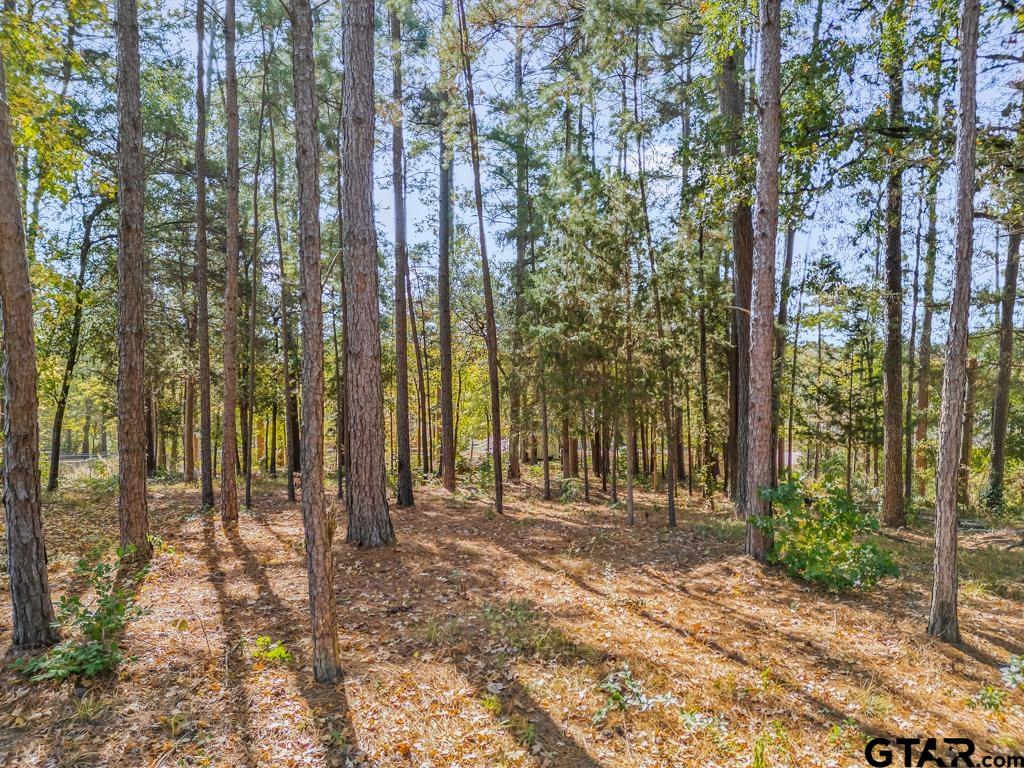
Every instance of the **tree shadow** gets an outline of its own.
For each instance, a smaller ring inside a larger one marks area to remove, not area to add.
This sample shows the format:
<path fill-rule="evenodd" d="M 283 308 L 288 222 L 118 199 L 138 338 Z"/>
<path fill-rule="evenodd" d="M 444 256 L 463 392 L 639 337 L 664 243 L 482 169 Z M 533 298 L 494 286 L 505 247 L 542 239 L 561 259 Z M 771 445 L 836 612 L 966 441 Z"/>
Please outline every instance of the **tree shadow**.
<path fill-rule="evenodd" d="M 269 619 L 257 619 L 259 626 L 250 628 L 258 634 L 265 634 L 297 644 L 303 636 L 299 629 L 308 626 L 308 616 L 284 602 L 274 590 L 267 575 L 267 566 L 260 563 L 238 531 L 231 531 L 223 534 L 247 581 L 256 588 L 257 596 L 254 602 Z M 344 723 L 345 739 L 340 757 L 355 757 L 360 755 L 343 680 L 332 684 L 319 684 L 312 680 L 311 675 L 290 665 L 289 673 L 295 688 L 302 697 L 317 723 L 318 744 L 333 744 L 335 736 L 321 724 L 320 714 L 328 715 L 325 720 L 341 719 Z M 252 606 L 230 596 L 224 588 L 222 572 L 221 578 L 213 580 L 220 609 L 222 623 L 228 631 L 235 662 L 240 666 L 245 662 L 242 656 L 242 644 L 245 639 L 238 617 L 251 612 Z M 207 553 L 211 574 L 217 573 L 220 553 L 216 539 L 216 532 L 210 519 L 204 522 L 204 549 Z M 237 677 L 234 684 L 241 695 L 235 710 L 245 710 L 244 676 Z M 241 717 L 247 720 L 247 712 L 241 712 Z M 372 766 L 362 758 L 362 765 Z"/>

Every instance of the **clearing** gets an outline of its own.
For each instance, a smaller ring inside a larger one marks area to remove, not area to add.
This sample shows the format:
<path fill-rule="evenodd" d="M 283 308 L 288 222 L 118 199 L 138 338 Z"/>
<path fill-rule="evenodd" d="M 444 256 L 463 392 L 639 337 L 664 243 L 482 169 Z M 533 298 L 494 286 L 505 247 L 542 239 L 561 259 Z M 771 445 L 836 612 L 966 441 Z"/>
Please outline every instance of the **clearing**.
<path fill-rule="evenodd" d="M 678 529 L 666 530 L 659 497 L 640 495 L 638 525 L 627 530 L 622 512 L 603 503 L 543 502 L 535 485 L 510 486 L 507 516 L 497 517 L 470 491 L 453 496 L 435 487 L 417 487 L 417 508 L 392 512 L 399 543 L 392 549 L 363 551 L 335 544 L 340 653 L 346 678 L 336 686 L 315 685 L 308 669 L 306 588 L 300 514 L 279 484 L 259 483 L 252 512 L 242 514 L 238 536 L 225 536 L 215 516 L 198 514 L 198 493 L 185 485 L 151 485 L 151 527 L 162 542 L 137 597 L 148 613 L 130 625 L 122 638 L 130 659 L 113 679 L 89 685 L 30 684 L 5 665 L 0 692 L 0 766 L 225 766 L 238 767 L 335 766 L 549 766 L 553 768 L 617 768 L 621 766 L 862 766 L 865 736 L 953 736 L 974 738 L 980 754 L 1024 753 L 1024 694 L 985 695 L 1000 687 L 999 667 L 1024 651 L 1024 550 L 1006 548 L 1015 531 L 965 531 L 962 538 L 962 649 L 932 641 L 924 632 L 930 586 L 930 536 L 924 527 L 885 537 L 903 572 L 868 594 L 833 594 L 743 558 L 741 523 L 686 496 Z M 73 565 L 89 547 L 116 539 L 116 502 L 110 487 L 71 487 L 48 504 L 46 520 L 54 595 L 81 590 Z M 0 610 L 0 643 L 10 643 L 9 604 Z"/>

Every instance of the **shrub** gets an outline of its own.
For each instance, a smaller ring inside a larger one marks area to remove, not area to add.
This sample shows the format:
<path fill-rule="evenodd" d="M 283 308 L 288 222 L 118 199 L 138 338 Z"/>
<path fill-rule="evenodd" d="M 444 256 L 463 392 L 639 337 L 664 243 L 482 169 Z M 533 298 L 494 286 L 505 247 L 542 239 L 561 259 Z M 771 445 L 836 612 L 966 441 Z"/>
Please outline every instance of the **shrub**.
<path fill-rule="evenodd" d="M 633 676 L 629 667 L 609 674 L 597 687 L 606 695 L 606 704 L 594 715 L 593 722 L 597 726 L 605 721 L 612 712 L 627 712 L 631 710 L 646 712 L 657 706 L 672 706 L 678 703 L 675 697 L 670 693 L 648 696 L 643 689 L 642 683 Z"/>
<path fill-rule="evenodd" d="M 582 492 L 582 481 L 577 478 L 570 477 L 560 480 L 560 493 L 559 498 L 562 503 L 572 503 L 577 501 L 581 498 Z"/>
<path fill-rule="evenodd" d="M 133 587 L 145 574 L 145 568 L 136 571 L 124 579 L 119 579 L 117 563 L 105 560 L 99 550 L 95 550 L 77 563 L 76 572 L 90 583 L 94 596 L 91 601 L 85 602 L 78 596 L 62 596 L 57 608 L 58 622 L 72 635 L 41 656 L 16 662 L 15 666 L 33 681 L 62 680 L 72 677 L 91 678 L 111 673 L 124 659 L 118 644 L 118 637 L 128 622 L 144 614 L 145 610 L 138 606 L 133 595 Z M 118 549 L 118 560 L 131 553 Z"/>
<path fill-rule="evenodd" d="M 990 685 L 985 685 L 976 696 L 971 699 L 970 704 L 972 707 L 985 709 L 991 712 L 1001 712 L 1007 697 L 1007 691 L 995 687 Z"/>
<path fill-rule="evenodd" d="M 273 641 L 269 636 L 260 636 L 256 638 L 251 654 L 254 660 L 261 661 L 273 664 L 286 663 L 292 661 L 292 655 L 281 641 Z"/>
<path fill-rule="evenodd" d="M 1020 688 L 1024 688 L 1024 655 L 1020 655 L 1011 657 L 1008 664 L 1000 668 L 1001 675 L 1007 688 L 1011 689 Z"/>
<path fill-rule="evenodd" d="M 898 571 L 890 554 L 871 541 L 863 541 L 863 537 L 878 531 L 878 520 L 860 509 L 845 491 L 831 487 L 818 496 L 810 496 L 800 482 L 790 481 L 761 493 L 774 504 L 774 517 L 762 519 L 761 524 L 771 529 L 774 534 L 773 561 L 778 563 L 790 574 L 809 581 L 820 583 L 832 589 L 869 589 L 884 577 L 897 575 Z"/>

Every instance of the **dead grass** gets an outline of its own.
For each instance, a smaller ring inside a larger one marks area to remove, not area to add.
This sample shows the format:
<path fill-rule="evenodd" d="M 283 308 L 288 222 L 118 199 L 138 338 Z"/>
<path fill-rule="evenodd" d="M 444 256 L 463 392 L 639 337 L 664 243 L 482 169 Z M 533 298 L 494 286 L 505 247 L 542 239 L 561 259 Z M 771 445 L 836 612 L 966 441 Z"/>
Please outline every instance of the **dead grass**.
<path fill-rule="evenodd" d="M 1024 653 L 1024 598 L 1020 586 L 1024 554 L 964 537 L 963 649 L 931 642 L 923 632 L 928 600 L 930 545 L 927 531 L 908 530 L 885 538 L 904 570 L 904 579 L 885 582 L 871 595 L 831 595 L 741 557 L 741 525 L 693 500 L 674 531 L 666 531 L 660 513 L 627 530 L 623 512 L 598 504 L 542 502 L 534 487 L 509 488 L 510 515 L 494 517 L 486 501 L 420 488 L 417 509 L 392 512 L 400 544 L 388 550 L 364 551 L 335 545 L 343 684 L 317 686 L 308 672 L 306 593 L 300 516 L 279 486 L 260 483 L 251 515 L 243 515 L 238 536 L 226 537 L 213 517 L 198 514 L 197 494 L 185 486 L 155 486 L 150 497 L 154 529 L 165 542 L 139 595 L 152 612 L 129 627 L 123 642 L 132 658 L 115 678 L 86 687 L 28 684 L 7 668 L 0 675 L 0 766 L 253 766 L 372 766 L 610 768 L 638 766 L 861 766 L 866 735 L 968 735 L 986 752 L 1024 751 L 1024 694 L 1011 693 L 996 713 L 972 703 L 985 685 L 999 686 L 998 667 L 1012 654 Z M 116 514 L 109 490 L 79 487 L 48 503 L 46 525 L 55 591 L 79 590 L 71 576 L 74 560 L 89 547 L 116 537 Z M 627 669 L 655 704 L 594 717 L 609 700 L 599 686 L 610 673 Z M 255 651 L 258 636 L 282 643 L 292 660 L 272 660 Z M 0 643 L 9 644 L 8 607 L 0 606 Z"/>

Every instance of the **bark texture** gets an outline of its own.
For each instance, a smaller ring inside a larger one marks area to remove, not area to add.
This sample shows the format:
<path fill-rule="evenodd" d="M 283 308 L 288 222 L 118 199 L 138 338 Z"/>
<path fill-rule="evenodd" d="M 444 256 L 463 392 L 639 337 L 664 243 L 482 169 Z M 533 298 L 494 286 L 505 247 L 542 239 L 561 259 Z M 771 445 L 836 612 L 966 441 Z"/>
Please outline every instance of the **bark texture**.
<path fill-rule="evenodd" d="M 236 527 L 238 518 L 237 474 L 238 452 L 236 419 L 238 370 L 237 365 L 237 348 L 239 297 L 239 205 L 240 183 L 238 88 L 235 50 L 236 34 L 235 0 L 226 0 L 224 23 L 226 68 L 227 179 L 225 277 L 222 363 L 224 380 L 222 422 L 223 426 L 222 445 L 220 510 L 222 523 L 226 528 Z"/>
<path fill-rule="evenodd" d="M 280 283 L 280 303 L 282 334 L 282 381 L 285 410 L 285 454 L 284 463 L 287 479 L 287 493 L 289 501 L 296 501 L 294 474 L 296 470 L 296 459 L 298 439 L 296 404 L 293 394 L 293 388 L 291 375 L 292 343 L 290 313 L 291 300 L 287 278 L 280 216 L 278 170 L 278 158 L 276 146 L 273 113 L 272 109 L 269 121 L 269 135 L 271 150 L 272 204 Z"/>
<path fill-rule="evenodd" d="M 144 330 L 145 274 L 143 223 L 145 187 L 143 153 L 143 129 L 140 98 L 139 32 L 136 0 L 118 0 L 116 28 L 117 40 L 118 178 L 119 219 L 117 268 L 118 276 L 118 367 L 117 386 L 119 480 L 118 506 L 121 549 L 132 552 L 131 559 L 147 561 L 153 552 L 149 541 L 146 490 L 147 452 L 145 407 L 145 334 Z"/>
<path fill-rule="evenodd" d="M 883 524 L 893 527 L 903 526 L 906 516 L 903 493 L 903 470 L 902 441 L 903 437 L 902 328 L 903 300 L 902 275 L 902 221 L 903 193 L 901 153 L 898 148 L 889 157 L 890 168 L 887 182 L 886 241 L 885 263 L 886 283 L 886 327 L 883 363 L 883 417 L 884 457 L 883 490 L 881 516 Z M 889 79 L 889 129 L 897 136 L 903 127 L 904 11 L 903 0 L 896 0 L 886 7 L 884 23 L 887 45 L 883 45 L 883 66 Z"/>
<path fill-rule="evenodd" d="M 992 418 L 992 438 L 991 459 L 988 486 L 985 496 L 986 505 L 994 511 L 1002 507 L 1006 447 L 1014 341 L 1014 315 L 1020 256 L 1021 232 L 1010 232 L 1000 319 L 1000 342 L 998 368 Z"/>
<path fill-rule="evenodd" d="M 485 232 L 479 146 L 479 136 L 472 75 L 473 71 L 469 50 L 469 35 L 464 0 L 459 0 L 460 44 L 466 87 L 467 104 L 469 112 L 469 133 L 474 182 L 474 196 L 476 211 L 485 307 L 486 339 L 490 396 L 491 455 L 493 478 L 495 512 L 503 515 L 502 450 L 502 438 L 500 416 L 499 372 L 495 310 Z"/>
<path fill-rule="evenodd" d="M 969 504 L 969 491 L 970 469 L 973 449 L 978 363 L 977 358 L 970 358 L 967 364 L 963 422 L 960 456 L 960 464 L 958 469 L 957 492 L 957 503 L 962 508 L 967 508 Z"/>
<path fill-rule="evenodd" d="M 38 427 L 37 376 L 30 279 L 18 189 L 16 152 L 12 142 L 11 125 L 2 54 L 0 54 L 0 303 L 3 343 L 2 377 L 4 398 L 3 487 L 9 588 L 11 593 L 13 626 L 12 641 L 14 648 L 46 647 L 58 640 L 48 581 L 46 548 L 44 544 L 38 446 Z"/>
<path fill-rule="evenodd" d="M 942 394 L 938 441 L 935 532 L 934 579 L 927 634 L 951 643 L 960 643 L 957 607 L 958 587 L 956 481 L 960 456 L 963 421 L 973 238 L 976 122 L 976 72 L 979 6 L 978 0 L 964 0 L 959 36 L 960 50 L 959 77 L 960 85 L 957 148 L 956 226 L 954 274 Z"/>
<path fill-rule="evenodd" d="M 202 503 L 204 508 L 212 508 L 214 504 L 213 477 L 211 406 L 211 382 L 209 348 L 208 265 L 206 208 L 206 113 L 204 55 L 205 15 L 205 0 L 197 0 L 196 17 L 197 57 L 196 61 L 197 79 L 196 89 L 197 121 L 195 145 L 196 223 L 195 245 L 196 261 L 197 338 L 199 363 L 200 415 L 200 478 Z"/>
<path fill-rule="evenodd" d="M 74 287 L 72 325 L 68 341 L 68 350 L 55 408 L 51 434 L 50 455 L 50 463 L 47 486 L 47 491 L 54 491 L 58 488 L 62 429 L 63 422 L 74 373 L 80 354 L 81 333 L 83 324 L 84 292 L 88 266 L 89 255 L 93 244 L 92 231 L 95 219 L 108 205 L 108 199 L 103 199 L 83 218 L 83 235 L 79 250 L 79 265 Z M 88 438 L 86 434 L 85 445 L 82 453 L 88 453 Z"/>
<path fill-rule="evenodd" d="M 750 320 L 753 244 L 754 240 L 751 206 L 742 195 L 731 212 L 733 263 L 733 307 L 731 321 L 731 333 L 734 347 L 730 354 L 730 396 L 729 455 L 732 498 L 740 510 L 745 510 L 748 406 L 750 393 L 749 381 Z M 730 128 L 726 146 L 729 156 L 738 160 L 742 130 L 744 96 L 740 78 L 743 56 L 741 48 L 725 59 L 719 83 L 721 110 Z"/>
<path fill-rule="evenodd" d="M 348 518 L 347 541 L 369 547 L 393 544 L 395 539 L 389 512 L 385 487 L 384 429 L 379 320 L 379 295 L 373 203 L 374 97 L 374 0 L 353 0 L 345 6 L 344 53 L 346 62 L 343 99 L 344 169 L 343 190 L 345 219 L 344 262 L 346 309 L 346 396 L 349 404 L 359 406 L 346 408 L 350 443 L 348 457 L 349 479 L 346 491 Z M 307 395 L 304 391 L 304 411 Z"/>
<path fill-rule="evenodd" d="M 392 128 L 392 180 L 394 200 L 395 234 L 395 310 L 396 376 L 396 409 L 397 507 L 407 507 L 414 504 L 411 465 L 409 401 L 407 310 L 405 284 L 408 271 L 405 194 L 403 118 L 402 111 L 402 82 L 401 23 L 395 8 L 389 10 L 389 21 L 392 51 L 392 97 L 395 103 L 396 114 Z"/>
<path fill-rule="evenodd" d="M 331 529 L 325 504 L 323 469 L 323 332 L 320 263 L 319 186 L 318 144 L 316 122 L 312 11 L 308 0 L 295 0 L 292 7 L 292 56 L 295 115 L 296 165 L 298 174 L 300 301 L 303 331 L 302 382 L 302 477 L 301 496 L 313 647 L 313 672 L 318 682 L 334 681 L 339 675 L 333 555 Z"/>
<path fill-rule="evenodd" d="M 745 516 L 747 522 L 746 553 L 758 560 L 766 560 L 772 546 L 772 536 L 760 521 L 771 516 L 771 505 L 760 493 L 773 485 L 772 405 L 773 399 L 772 365 L 774 334 L 775 266 L 776 237 L 778 224 L 779 158 L 781 114 L 780 99 L 780 71 L 781 41 L 779 0 L 765 0 L 760 7 L 761 41 L 759 95 L 759 133 L 757 171 L 757 206 L 754 227 L 753 271 L 750 328 L 750 395 L 748 415 Z"/>
<path fill-rule="evenodd" d="M 448 154 L 443 124 L 443 117 L 447 102 L 441 100 L 441 125 L 439 129 L 439 197 L 438 254 L 438 324 L 440 368 L 440 408 L 441 414 L 440 455 L 442 484 L 450 491 L 454 491 L 456 486 L 456 463 L 455 422 L 453 404 L 453 367 L 452 350 L 450 258 L 451 244 L 451 198 L 452 164 Z M 447 15 L 447 3 L 442 1 L 442 19 Z"/>

